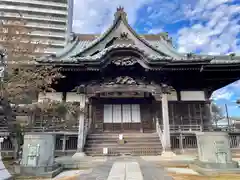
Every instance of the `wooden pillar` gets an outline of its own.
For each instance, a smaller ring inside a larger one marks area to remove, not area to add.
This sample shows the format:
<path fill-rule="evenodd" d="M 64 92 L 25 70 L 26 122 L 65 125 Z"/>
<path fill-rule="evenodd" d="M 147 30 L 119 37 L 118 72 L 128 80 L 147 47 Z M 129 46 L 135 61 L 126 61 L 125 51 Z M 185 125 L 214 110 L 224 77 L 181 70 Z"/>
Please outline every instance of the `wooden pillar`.
<path fill-rule="evenodd" d="M 84 111 L 85 109 L 86 99 L 86 95 L 84 94 L 80 94 L 80 110 L 79 117 L 78 121 L 79 119 L 78 134 L 78 139 L 77 148 L 77 152 L 83 152 L 84 140 L 84 129 L 85 123 L 84 125 L 85 117 Z"/>
<path fill-rule="evenodd" d="M 65 153 L 66 147 L 66 141 L 67 139 L 65 134 L 64 133 L 62 140 L 61 138 L 62 142 L 62 152 Z"/>
<path fill-rule="evenodd" d="M 78 121 L 79 119 L 78 130 L 78 135 L 77 148 L 77 152 L 73 155 L 73 159 L 79 160 L 78 159 L 83 157 L 84 155 L 85 157 L 85 153 L 83 152 L 85 140 L 84 137 L 85 139 L 85 112 L 86 102 L 86 98 L 87 98 L 85 93 L 81 92 L 80 91 L 79 96 L 80 100 L 79 98 L 80 106 L 79 105 L 80 110 L 79 115 Z"/>
<path fill-rule="evenodd" d="M 162 96 L 162 110 L 163 126 L 163 131 L 164 151 L 171 151 L 171 148 L 170 133 L 169 116 L 169 112 L 168 103 L 167 94 L 165 93 L 163 93 Z"/>

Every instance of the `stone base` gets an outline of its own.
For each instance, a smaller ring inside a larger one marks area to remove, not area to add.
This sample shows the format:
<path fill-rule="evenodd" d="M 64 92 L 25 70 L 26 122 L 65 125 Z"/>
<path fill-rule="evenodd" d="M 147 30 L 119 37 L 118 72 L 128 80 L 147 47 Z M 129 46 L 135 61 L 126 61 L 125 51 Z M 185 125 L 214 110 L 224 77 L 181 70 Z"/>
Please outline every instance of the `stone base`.
<path fill-rule="evenodd" d="M 202 162 L 198 160 L 195 160 L 193 164 L 190 165 L 190 169 L 191 168 L 197 172 L 204 175 L 211 176 L 216 176 L 220 174 L 238 174 L 240 173 L 240 169 L 238 165 L 238 162 L 233 161 L 230 163 L 208 163 Z"/>
<path fill-rule="evenodd" d="M 32 176 L 39 177 L 52 178 L 56 176 L 57 175 L 62 172 L 63 168 L 56 163 L 52 166 L 46 167 L 32 167 L 24 166 L 20 166 L 20 174 L 23 176 Z"/>
<path fill-rule="evenodd" d="M 218 169 L 228 169 L 239 168 L 238 162 L 233 161 L 228 163 L 212 163 L 202 162 L 198 160 L 195 160 L 194 163 L 195 164 L 201 167 L 205 168 L 209 169 L 207 168 Z"/>
<path fill-rule="evenodd" d="M 9 180 L 13 179 L 11 175 L 5 167 L 5 166 L 0 158 L 0 174 L 1 180 Z"/>
<path fill-rule="evenodd" d="M 60 164 L 65 169 L 89 169 L 97 166 L 102 164 L 102 163 L 106 162 L 107 159 L 102 157 L 96 158 L 87 156 L 82 158 L 78 160 L 75 160 L 71 157 L 73 156 L 63 156 L 55 159 L 56 162 Z"/>
<path fill-rule="evenodd" d="M 170 151 L 163 151 L 161 155 L 162 157 L 167 158 L 175 157 L 176 155 L 174 152 Z"/>
<path fill-rule="evenodd" d="M 79 160 L 86 156 L 85 152 L 76 152 L 72 157 L 73 160 Z"/>

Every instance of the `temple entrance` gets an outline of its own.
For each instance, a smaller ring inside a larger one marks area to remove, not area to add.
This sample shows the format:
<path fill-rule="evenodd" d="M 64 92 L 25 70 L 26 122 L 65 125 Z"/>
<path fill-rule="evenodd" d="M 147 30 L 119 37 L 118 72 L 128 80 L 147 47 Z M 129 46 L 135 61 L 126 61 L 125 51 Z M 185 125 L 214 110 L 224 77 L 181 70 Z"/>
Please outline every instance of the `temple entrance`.
<path fill-rule="evenodd" d="M 155 116 L 154 107 L 155 96 L 152 94 L 157 92 L 161 92 L 161 87 L 153 82 L 146 82 L 143 80 L 134 79 L 131 77 L 125 76 L 121 76 L 109 80 L 107 79 L 100 83 L 90 83 L 87 87 L 87 92 L 92 99 L 92 107 L 93 115 L 92 128 L 91 128 L 93 132 L 149 132 L 156 131 L 155 127 L 154 116 Z"/>
<path fill-rule="evenodd" d="M 104 131 L 118 132 L 127 131 L 140 131 L 141 129 L 141 119 L 140 104 L 104 104 L 104 108 L 103 121 L 104 122 L 103 127 Z"/>

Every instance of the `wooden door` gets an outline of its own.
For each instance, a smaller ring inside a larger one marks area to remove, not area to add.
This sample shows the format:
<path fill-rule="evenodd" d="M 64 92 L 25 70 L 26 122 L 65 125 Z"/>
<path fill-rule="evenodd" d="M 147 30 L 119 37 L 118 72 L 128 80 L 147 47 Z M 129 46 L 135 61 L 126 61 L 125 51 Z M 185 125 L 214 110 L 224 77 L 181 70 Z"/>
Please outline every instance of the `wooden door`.
<path fill-rule="evenodd" d="M 140 110 L 140 106 L 137 104 L 105 104 L 104 107 L 104 131 L 120 132 L 131 131 L 140 131 L 141 127 L 141 121 Z"/>
<path fill-rule="evenodd" d="M 154 121 L 153 116 L 152 105 L 150 104 L 142 104 L 141 106 L 141 110 L 142 124 L 143 132 L 153 132 L 157 129 L 154 128 L 156 128 L 155 125 L 156 122 Z"/>

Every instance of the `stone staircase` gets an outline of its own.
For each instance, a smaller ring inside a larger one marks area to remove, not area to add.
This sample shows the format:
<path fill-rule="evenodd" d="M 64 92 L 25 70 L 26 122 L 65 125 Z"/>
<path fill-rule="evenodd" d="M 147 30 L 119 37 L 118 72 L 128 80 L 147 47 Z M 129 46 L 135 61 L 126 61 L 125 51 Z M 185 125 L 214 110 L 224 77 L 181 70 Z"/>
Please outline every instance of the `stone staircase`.
<path fill-rule="evenodd" d="M 104 155 L 103 152 L 103 148 L 108 148 L 108 156 L 115 156 L 126 155 L 139 156 L 156 155 L 160 155 L 162 151 L 162 147 L 158 136 L 156 133 L 142 133 L 138 132 L 140 133 L 123 133 L 124 140 L 124 144 L 120 144 L 118 141 L 118 133 L 114 133 L 89 134 L 85 145 L 85 153 L 90 156 L 100 156 Z"/>

